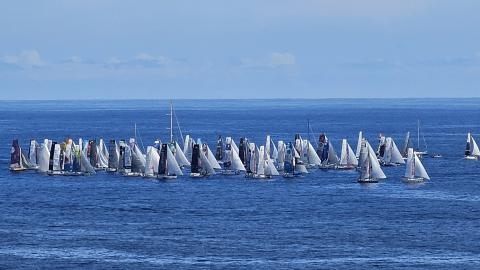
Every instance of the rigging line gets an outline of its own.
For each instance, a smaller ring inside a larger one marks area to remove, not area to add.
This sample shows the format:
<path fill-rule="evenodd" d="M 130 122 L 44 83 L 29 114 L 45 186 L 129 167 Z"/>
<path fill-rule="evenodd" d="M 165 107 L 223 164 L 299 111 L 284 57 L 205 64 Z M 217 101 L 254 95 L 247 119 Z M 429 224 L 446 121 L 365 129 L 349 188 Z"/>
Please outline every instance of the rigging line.
<path fill-rule="evenodd" d="M 135 132 L 136 132 L 135 136 L 136 136 L 138 132 L 138 138 L 140 142 L 142 149 L 143 153 L 145 153 L 145 150 L 143 142 L 141 136 L 140 132 L 135 128 Z M 136 125 L 135 126 L 136 128 Z"/>
<path fill-rule="evenodd" d="M 178 119 L 176 114 L 175 109 L 171 110 L 173 111 L 173 114 L 175 118 L 177 125 L 182 141 L 182 142 L 184 146 L 185 142 L 182 131 L 180 127 Z"/>

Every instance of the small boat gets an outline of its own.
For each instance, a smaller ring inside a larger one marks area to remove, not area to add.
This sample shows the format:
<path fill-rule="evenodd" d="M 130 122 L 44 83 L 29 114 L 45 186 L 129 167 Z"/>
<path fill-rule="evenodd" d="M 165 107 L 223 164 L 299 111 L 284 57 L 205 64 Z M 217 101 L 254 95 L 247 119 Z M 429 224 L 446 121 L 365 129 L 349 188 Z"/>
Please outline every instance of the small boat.
<path fill-rule="evenodd" d="M 35 164 L 31 164 L 27 159 L 23 153 L 20 146 L 19 145 L 18 139 L 14 139 L 12 142 L 11 157 L 9 170 L 13 172 L 18 172 L 27 170 L 32 169 L 36 169 L 39 167 Z"/>
<path fill-rule="evenodd" d="M 344 170 L 348 170 L 355 169 L 358 165 L 358 161 L 355 154 L 345 138 L 342 141 L 342 147 L 340 159 L 339 164 L 336 169 Z"/>
<path fill-rule="evenodd" d="M 321 163 L 320 168 L 323 169 L 335 169 L 338 165 L 339 163 L 339 159 L 335 151 L 333 146 L 327 137 L 323 132 L 319 137 L 319 148 L 317 149 L 317 153 L 320 157 Z"/>
<path fill-rule="evenodd" d="M 430 157 L 433 158 L 442 158 L 443 156 L 441 154 L 437 153 L 433 153 Z"/>
<path fill-rule="evenodd" d="M 120 157 L 120 151 L 119 146 L 116 141 L 117 140 L 110 140 L 109 143 L 108 147 L 109 157 L 108 162 L 108 166 L 106 170 L 108 172 L 117 172 L 119 167 Z"/>
<path fill-rule="evenodd" d="M 401 154 L 394 141 L 392 137 L 386 137 L 385 139 L 384 146 L 382 151 L 382 155 L 380 157 L 381 165 L 384 166 L 397 166 L 402 164 L 406 164 Z"/>
<path fill-rule="evenodd" d="M 231 137 L 227 137 L 225 141 L 225 150 L 223 156 L 223 169 L 221 172 L 222 175 L 237 175 L 241 173 L 239 172 L 245 172 L 246 170 L 238 154 L 238 148 L 235 143 L 233 139 Z"/>
<path fill-rule="evenodd" d="M 182 176 L 183 174 L 170 148 L 168 144 L 162 144 L 159 156 L 159 160 L 158 169 L 157 179 L 161 179 L 165 180 L 176 179 L 178 175 L 179 176 Z"/>
<path fill-rule="evenodd" d="M 375 155 L 373 150 L 367 140 L 364 139 L 362 143 L 361 153 L 359 159 L 360 172 L 360 176 L 357 182 L 362 183 L 376 183 L 380 179 L 385 179 L 386 177 L 381 168 L 377 158 Z"/>
<path fill-rule="evenodd" d="M 407 164 L 404 179 L 405 182 L 415 183 L 422 182 L 426 180 L 430 180 L 430 178 L 425 169 L 419 158 L 414 152 L 413 148 L 409 148 L 408 153 Z"/>
<path fill-rule="evenodd" d="M 192 149 L 191 168 L 190 177 L 193 178 L 203 178 L 215 174 L 215 171 L 206 157 L 204 152 L 207 151 L 206 147 L 201 147 L 200 144 L 194 144 Z M 205 149 L 200 149 L 203 148 Z"/>
<path fill-rule="evenodd" d="M 480 156 L 480 150 L 476 142 L 470 132 L 467 135 L 467 140 L 465 154 L 465 159 L 470 160 L 478 160 L 478 159 Z"/>
<path fill-rule="evenodd" d="M 302 169 L 305 167 L 297 166 L 296 161 L 298 160 L 296 157 L 297 154 L 295 149 L 292 143 L 288 143 L 286 147 L 285 154 L 285 158 L 283 168 L 284 166 L 283 175 L 281 175 L 285 178 L 291 178 L 298 177 L 302 175 L 302 171 L 297 171 L 297 169 Z"/>

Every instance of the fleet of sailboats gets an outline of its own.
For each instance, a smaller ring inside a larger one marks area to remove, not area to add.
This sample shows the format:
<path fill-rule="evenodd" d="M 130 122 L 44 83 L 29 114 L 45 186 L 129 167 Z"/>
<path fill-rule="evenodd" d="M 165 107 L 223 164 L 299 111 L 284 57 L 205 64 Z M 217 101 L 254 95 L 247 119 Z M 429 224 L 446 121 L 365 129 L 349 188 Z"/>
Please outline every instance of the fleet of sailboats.
<path fill-rule="evenodd" d="M 30 140 L 25 153 L 17 139 L 12 141 L 10 168 L 12 172 L 31 170 L 53 176 L 78 176 L 94 174 L 103 171 L 131 177 L 141 177 L 167 180 L 186 175 L 195 178 L 203 178 L 215 175 L 241 175 L 253 179 L 267 179 L 280 176 L 287 178 L 299 177 L 319 169 L 326 170 L 357 170 L 359 174 L 358 183 L 374 183 L 387 178 L 382 167 L 397 166 L 405 166 L 404 180 L 408 182 L 420 182 L 430 179 L 420 158 L 428 153 L 424 138 L 425 148 L 420 149 L 420 121 L 417 122 L 417 147 L 413 148 L 410 132 L 406 134 L 403 146 L 399 149 L 393 137 L 380 135 L 378 147 L 374 150 L 371 144 L 364 136 L 363 131 L 359 132 L 356 148 L 353 149 L 346 138 L 341 140 L 340 156 L 338 156 L 332 141 L 323 133 L 319 133 L 318 142 L 310 141 L 311 129 L 309 121 L 306 139 L 296 133 L 292 141 L 284 140 L 274 141 L 272 136 L 267 134 L 259 144 L 243 136 L 236 142 L 233 137 L 218 135 L 213 151 L 207 143 L 198 138 L 193 138 L 190 133 L 184 137 L 180 130 L 180 137 L 174 135 L 174 108 L 170 102 L 170 114 L 169 139 L 166 143 L 157 138 L 145 151 L 136 126 L 134 137 L 127 140 L 81 139 L 74 141 L 71 137 L 61 141 L 46 139 L 42 141 Z M 472 134 L 468 132 L 465 153 L 465 159 L 478 160 L 480 156 L 480 150 Z"/>

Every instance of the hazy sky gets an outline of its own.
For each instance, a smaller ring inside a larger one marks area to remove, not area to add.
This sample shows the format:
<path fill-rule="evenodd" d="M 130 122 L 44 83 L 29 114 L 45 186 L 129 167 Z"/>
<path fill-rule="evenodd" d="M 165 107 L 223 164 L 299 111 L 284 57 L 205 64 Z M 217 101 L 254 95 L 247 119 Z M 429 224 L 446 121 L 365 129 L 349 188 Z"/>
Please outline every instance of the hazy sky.
<path fill-rule="evenodd" d="M 106 0 L 20 1 L 2 1 L 0 5 L 0 99 L 167 98 L 282 98 L 286 97 L 311 98 L 335 97 L 480 97 L 480 1 L 410 0 L 250 0 L 232 1 L 218 0 L 122 1 Z"/>

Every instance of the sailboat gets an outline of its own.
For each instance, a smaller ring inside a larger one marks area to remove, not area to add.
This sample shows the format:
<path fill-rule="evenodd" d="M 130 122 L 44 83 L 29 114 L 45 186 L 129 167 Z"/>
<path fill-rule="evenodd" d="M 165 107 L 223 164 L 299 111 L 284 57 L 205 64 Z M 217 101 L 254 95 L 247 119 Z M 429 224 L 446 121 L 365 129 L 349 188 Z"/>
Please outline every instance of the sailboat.
<path fill-rule="evenodd" d="M 227 137 L 225 141 L 225 150 L 223 156 L 223 169 L 222 174 L 227 175 L 237 175 L 242 171 L 246 171 L 246 170 L 238 154 L 238 148 L 235 143 L 231 137 Z"/>
<path fill-rule="evenodd" d="M 159 164 L 160 161 L 159 148 L 161 149 L 161 145 L 159 146 L 151 146 L 147 146 L 146 165 L 144 177 L 149 178 L 156 178 L 158 174 Z"/>
<path fill-rule="evenodd" d="M 38 152 L 37 150 L 39 146 L 35 139 L 34 139 L 30 140 L 28 155 L 28 161 L 34 168 L 38 168 Z"/>
<path fill-rule="evenodd" d="M 410 132 L 407 132 L 406 135 L 404 142 L 404 144 L 402 148 L 402 152 L 401 152 L 403 157 L 406 158 L 408 157 L 408 149 L 412 147 L 411 142 L 410 136 Z"/>
<path fill-rule="evenodd" d="M 471 133 L 468 133 L 467 136 L 467 141 L 465 153 L 465 159 L 474 160 L 478 160 L 480 156 L 480 151 L 478 146 Z"/>
<path fill-rule="evenodd" d="M 304 167 L 302 164 L 303 168 L 301 166 L 299 167 L 296 163 L 297 159 L 296 155 L 297 155 L 295 148 L 292 143 L 288 143 L 288 144 L 285 148 L 285 156 L 283 170 L 283 177 L 286 178 L 290 178 L 297 177 L 303 174 L 302 173 L 302 172 L 297 170 L 297 169 L 301 169 L 301 171 Z"/>
<path fill-rule="evenodd" d="M 12 141 L 11 157 L 10 166 L 10 170 L 16 172 L 23 171 L 29 169 L 35 169 L 38 167 L 35 165 L 30 163 L 25 156 L 22 151 L 20 146 L 19 145 L 18 139 L 16 139 Z"/>
<path fill-rule="evenodd" d="M 383 155 L 380 156 L 381 165 L 386 166 L 396 166 L 401 164 L 405 164 L 404 160 L 394 141 L 391 137 L 386 137 L 385 140 L 383 150 Z"/>
<path fill-rule="evenodd" d="M 109 142 L 108 149 L 109 155 L 107 172 L 117 172 L 119 167 L 120 159 L 120 150 L 116 140 L 110 140 Z"/>
<path fill-rule="evenodd" d="M 159 155 L 158 173 L 157 176 L 158 179 L 165 179 L 163 180 L 176 179 L 178 175 L 179 176 L 183 175 L 183 173 L 180 168 L 168 144 L 162 144 L 161 149 Z"/>
<path fill-rule="evenodd" d="M 215 172 L 214 168 L 213 168 L 205 155 L 205 150 L 208 152 L 208 149 L 205 148 L 207 147 L 203 147 L 199 144 L 194 144 L 192 150 L 191 166 L 191 170 L 190 177 L 195 178 L 200 178 L 207 177 L 211 175 L 215 174 Z"/>
<path fill-rule="evenodd" d="M 279 140 L 281 141 L 278 141 L 278 145 L 277 149 L 278 149 L 276 162 L 277 168 L 278 171 L 282 171 L 284 170 L 284 166 L 286 151 L 286 146 L 284 142 L 284 141 Z"/>
<path fill-rule="evenodd" d="M 97 162 L 98 168 L 104 170 L 108 168 L 109 158 L 109 151 L 103 139 L 101 137 L 97 146 Z"/>
<path fill-rule="evenodd" d="M 345 138 L 344 140 L 343 138 L 342 143 L 341 155 L 340 158 L 339 165 L 336 169 L 346 170 L 355 169 L 358 165 L 358 161 L 355 154 L 352 149 Z"/>
<path fill-rule="evenodd" d="M 358 137 L 357 146 L 355 154 L 356 158 L 359 159 L 360 155 L 361 148 L 363 137 L 363 133 L 364 132 L 360 131 Z"/>
<path fill-rule="evenodd" d="M 146 159 L 144 155 L 138 146 L 135 139 L 131 138 L 129 142 L 129 144 L 131 151 L 131 173 L 127 175 L 130 176 L 142 176 L 145 172 L 146 163 Z"/>
<path fill-rule="evenodd" d="M 325 169 L 334 169 L 338 166 L 339 160 L 337 155 L 333 147 L 333 146 L 324 133 L 322 133 L 319 137 L 319 147 L 317 150 L 317 154 L 318 152 L 321 160 L 321 163 L 320 168 Z"/>
<path fill-rule="evenodd" d="M 119 168 L 118 170 L 122 175 L 127 176 L 139 176 L 135 173 L 132 173 L 132 151 L 130 147 L 125 141 L 126 140 L 120 140 L 119 144 L 120 156 Z"/>
<path fill-rule="evenodd" d="M 420 148 L 420 120 L 417 120 L 417 149 L 415 150 L 415 154 L 420 157 L 421 157 L 428 154 L 427 146 L 425 138 L 423 134 L 422 135 L 423 140 L 425 148 L 422 151 Z"/>
<path fill-rule="evenodd" d="M 373 150 L 367 140 L 363 140 L 362 145 L 359 161 L 360 171 L 360 176 L 357 182 L 362 183 L 376 183 L 380 179 L 385 179 L 386 177 L 381 168 L 377 158 Z"/>
<path fill-rule="evenodd" d="M 302 153 L 302 160 L 308 169 L 318 167 L 322 165 L 321 159 L 320 158 L 317 154 L 314 147 L 312 145 L 309 140 L 303 140 L 301 141 Z"/>
<path fill-rule="evenodd" d="M 425 180 L 430 180 L 430 178 L 427 173 L 424 167 L 419 158 L 414 152 L 413 148 L 408 148 L 408 153 L 407 164 L 404 179 L 407 182 L 422 182 Z"/>

